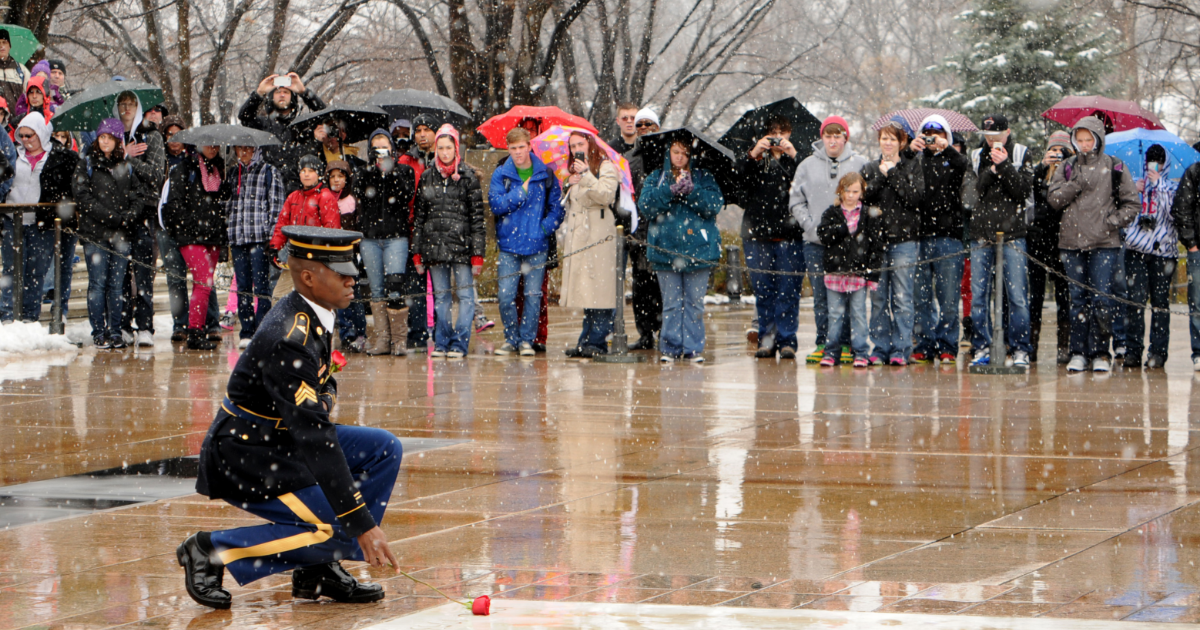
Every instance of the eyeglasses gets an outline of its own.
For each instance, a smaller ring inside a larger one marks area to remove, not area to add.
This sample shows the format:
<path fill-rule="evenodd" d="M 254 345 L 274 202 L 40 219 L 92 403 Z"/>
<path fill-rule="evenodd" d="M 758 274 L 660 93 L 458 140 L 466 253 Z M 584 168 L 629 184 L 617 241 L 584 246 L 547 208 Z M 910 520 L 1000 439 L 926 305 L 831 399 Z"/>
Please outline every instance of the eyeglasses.
<path fill-rule="evenodd" d="M 30 134 L 23 133 L 19 133 L 18 136 L 21 139 L 31 139 L 37 136 L 35 135 L 37 134 L 29 133 Z"/>
<path fill-rule="evenodd" d="M 635 116 L 622 116 L 617 119 L 624 122 L 631 122 L 635 120 Z"/>
<path fill-rule="evenodd" d="M 650 122 L 640 122 L 635 125 L 636 128 L 649 128 L 658 126 L 654 123 Z"/>

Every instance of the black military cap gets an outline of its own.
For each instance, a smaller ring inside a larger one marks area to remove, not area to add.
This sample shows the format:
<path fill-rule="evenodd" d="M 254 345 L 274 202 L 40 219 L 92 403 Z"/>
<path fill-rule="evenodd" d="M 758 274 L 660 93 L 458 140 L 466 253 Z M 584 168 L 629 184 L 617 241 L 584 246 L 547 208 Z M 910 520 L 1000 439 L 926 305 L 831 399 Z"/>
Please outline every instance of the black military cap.
<path fill-rule="evenodd" d="M 281 231 L 288 240 L 288 258 L 295 257 L 319 262 L 341 275 L 357 277 L 358 271 L 355 262 L 354 245 L 360 242 L 364 236 L 359 232 L 311 226 L 284 226 Z"/>

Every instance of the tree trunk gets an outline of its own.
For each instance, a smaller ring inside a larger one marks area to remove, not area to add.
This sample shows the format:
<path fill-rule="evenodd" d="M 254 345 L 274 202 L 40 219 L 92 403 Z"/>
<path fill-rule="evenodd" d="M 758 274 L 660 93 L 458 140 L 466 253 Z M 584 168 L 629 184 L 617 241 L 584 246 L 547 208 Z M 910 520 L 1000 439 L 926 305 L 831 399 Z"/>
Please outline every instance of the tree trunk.
<path fill-rule="evenodd" d="M 436 57 L 436 52 L 423 27 L 415 11 L 403 0 L 389 0 L 403 12 L 410 23 L 418 40 L 431 75 L 435 83 L 437 91 L 440 95 L 447 97 L 451 96 Z M 471 109 L 470 104 L 463 104 L 467 109 Z"/>
<path fill-rule="evenodd" d="M 177 114 L 187 123 L 191 125 L 193 116 L 192 101 L 192 93 L 193 83 L 191 63 L 190 26 L 190 2 L 180 0 L 177 4 L 178 33 L 179 47 L 179 94 Z"/>
<path fill-rule="evenodd" d="M 632 102 L 642 105 L 645 94 L 645 86 L 650 67 L 653 63 L 650 57 L 658 0 L 649 0 L 648 13 L 643 29 L 641 41 L 638 52 L 638 57 L 630 83 L 630 90 L 629 97 Z"/>
<path fill-rule="evenodd" d="M 167 61 L 163 52 L 161 30 L 158 23 L 154 0 L 141 0 L 144 21 L 147 32 L 149 58 L 151 62 L 154 73 L 163 92 L 166 104 L 171 111 L 177 111 L 179 107 L 174 91 L 174 87 Z"/>
<path fill-rule="evenodd" d="M 211 110 L 211 101 L 218 73 L 222 70 L 228 50 L 238 26 L 254 0 L 241 0 L 228 16 L 217 41 L 218 43 L 210 61 L 208 70 L 203 79 L 200 95 L 200 111 L 202 124 L 213 124 L 215 119 Z"/>
<path fill-rule="evenodd" d="M 271 29 L 267 39 L 267 46 L 266 55 L 260 71 L 260 77 L 265 77 L 276 73 L 276 67 L 280 53 L 282 41 L 285 34 L 290 0 L 275 0 Z"/>

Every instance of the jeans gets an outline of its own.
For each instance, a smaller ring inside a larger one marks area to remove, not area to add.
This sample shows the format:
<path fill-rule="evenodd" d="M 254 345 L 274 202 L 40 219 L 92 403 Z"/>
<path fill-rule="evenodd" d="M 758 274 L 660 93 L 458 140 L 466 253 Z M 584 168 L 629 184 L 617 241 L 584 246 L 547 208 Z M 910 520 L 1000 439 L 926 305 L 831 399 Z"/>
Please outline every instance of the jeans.
<path fill-rule="evenodd" d="M 110 238 L 98 244 L 85 243 L 84 248 L 88 278 L 87 299 L 88 315 L 93 337 L 105 339 L 120 336 L 124 306 L 124 294 L 123 289 L 129 260 L 127 256 L 132 246 L 127 240 Z M 101 247 L 119 252 L 119 254 L 110 253 Z"/>
<path fill-rule="evenodd" d="M 498 303 L 506 342 L 517 348 L 521 342 L 533 344 L 537 335 L 540 310 L 536 305 L 540 305 L 542 297 L 542 282 L 545 272 L 546 252 L 528 255 L 519 255 L 500 251 L 498 259 Z M 516 302 L 518 287 L 524 278 L 524 303 L 530 307 L 521 309 L 519 316 Z"/>
<path fill-rule="evenodd" d="M 18 318 L 27 321 L 37 321 L 41 314 L 44 279 L 52 259 L 54 231 L 41 231 L 34 225 L 24 226 L 23 251 L 23 294 L 21 311 Z M 0 283 L 0 321 L 8 321 L 14 319 L 13 295 L 12 291 L 14 270 L 13 227 L 11 215 L 6 215 L 3 220 L 3 239 L 0 249 L 2 251 L 3 279 Z"/>
<path fill-rule="evenodd" d="M 1070 279 L 1085 284 L 1087 288 L 1072 283 L 1070 287 L 1071 305 L 1070 310 L 1071 322 L 1070 354 L 1083 356 L 1087 359 L 1110 358 L 1109 345 L 1113 322 L 1117 309 L 1115 302 L 1102 294 L 1112 294 L 1112 287 L 1122 248 L 1100 248 L 1091 250 L 1059 250 L 1065 272 Z"/>
<path fill-rule="evenodd" d="M 409 307 L 408 316 L 408 348 L 425 348 L 429 337 L 426 293 L 427 289 L 427 274 L 417 274 L 413 266 L 408 266 L 403 278 L 405 295 L 412 296 L 405 299 L 405 303 Z"/>
<path fill-rule="evenodd" d="M 62 281 L 62 287 L 60 295 L 60 301 L 63 320 L 67 320 L 68 310 L 75 258 L 75 252 L 78 239 L 77 235 L 64 233 L 61 242 L 61 256 L 60 273 Z M 47 295 L 55 290 L 55 281 L 52 259 L 47 271 L 43 290 Z"/>
<path fill-rule="evenodd" d="M 1176 268 L 1176 259 L 1126 250 L 1125 255 L 1125 268 L 1128 290 L 1128 299 L 1142 305 L 1148 301 L 1155 309 L 1169 309 L 1171 284 Z M 1141 357 L 1144 348 L 1145 314 L 1144 308 L 1124 305 L 1127 356 Z M 1151 316 L 1150 344 L 1149 353 L 1166 359 L 1168 350 L 1170 327 L 1170 313 L 1163 311 L 1154 311 Z"/>
<path fill-rule="evenodd" d="M 883 360 L 898 359 L 908 360 L 912 353 L 912 346 L 914 319 L 914 306 L 913 293 L 916 264 L 919 256 L 919 243 L 914 240 L 887 246 L 884 258 L 884 267 L 900 267 L 881 272 L 877 291 L 872 292 L 871 339 L 875 346 L 874 354 Z"/>
<path fill-rule="evenodd" d="M 393 238 L 391 239 L 363 239 L 360 244 L 362 259 L 370 287 L 371 299 L 376 301 L 388 298 L 398 299 L 401 294 L 397 288 L 386 292 L 385 276 L 404 274 L 408 257 L 409 243 L 407 238 Z"/>
<path fill-rule="evenodd" d="M 186 277 L 188 270 L 185 262 L 176 243 L 164 229 L 156 232 L 160 255 L 163 260 L 168 290 L 169 304 L 173 322 L 173 331 L 185 331 L 188 327 L 188 314 L 189 302 Z M 211 291 L 206 318 L 206 327 L 211 328 L 219 323 L 219 315 L 216 292 Z"/>
<path fill-rule="evenodd" d="M 1193 360 L 1200 357 L 1200 252 L 1189 252 L 1187 254 L 1189 326 L 1191 352 L 1191 356 Z"/>
<path fill-rule="evenodd" d="M 660 352 L 665 355 L 677 357 L 687 354 L 694 355 L 703 352 L 705 344 L 704 311 L 703 299 L 707 292 L 710 268 L 685 273 L 658 270 L 657 274 L 663 301 L 662 327 L 660 334 Z"/>
<path fill-rule="evenodd" d="M 340 338 L 348 344 L 361 337 L 366 336 L 366 305 L 361 301 L 363 289 L 361 284 L 356 283 L 354 290 L 354 301 L 347 308 L 337 310 L 335 322 Z"/>
<path fill-rule="evenodd" d="M 1112 348 L 1126 347 L 1126 306 L 1119 302 L 1113 302 L 1114 314 L 1112 325 Z M 1117 258 L 1117 262 L 1114 270 L 1112 292 L 1113 296 L 1119 299 L 1129 299 L 1129 290 L 1126 273 L 1125 264 L 1126 258 L 1124 249 Z"/>
<path fill-rule="evenodd" d="M 1031 352 L 1027 261 L 1024 255 L 1027 241 L 1023 238 L 1005 242 L 1004 266 L 1005 304 L 1008 315 L 1006 330 L 1007 346 L 1013 351 Z M 982 240 L 971 242 L 977 248 L 971 252 L 973 305 L 971 315 L 974 326 L 973 346 L 977 352 L 992 346 L 992 300 L 995 260 L 995 249 Z M 994 352 L 992 356 L 993 360 L 1004 355 Z"/>
<path fill-rule="evenodd" d="M 1043 311 L 1048 273 L 1045 268 L 1033 262 L 1029 267 L 1029 280 L 1032 360 L 1036 360 L 1040 341 Z M 1054 295 L 1056 306 L 1056 348 L 1064 352 L 1068 350 L 1070 337 L 1069 290 L 1068 283 L 1060 278 L 1049 276 L 1053 279 Z M 1035 241 L 1030 237 L 1026 242 L 1030 253 L 1034 258 L 1060 273 L 1065 273 L 1059 255 L 1056 238 L 1052 243 L 1045 238 Z"/>
<path fill-rule="evenodd" d="M 851 332 L 851 346 L 855 359 L 867 359 L 869 354 L 867 300 L 868 289 L 866 287 L 850 293 L 843 293 L 831 290 L 827 291 L 829 312 L 829 321 L 834 330 L 849 324 Z M 841 352 L 840 348 L 832 345 L 831 350 L 835 357 L 839 357 Z"/>
<path fill-rule="evenodd" d="M 750 239 L 745 241 L 746 263 L 754 289 L 759 326 L 759 347 L 796 348 L 800 289 L 803 277 L 799 275 L 781 275 L 769 272 L 799 273 L 803 271 L 804 257 L 803 243 L 792 241 L 759 241 Z M 664 295 L 664 315 L 665 319 L 666 299 Z"/>
<path fill-rule="evenodd" d="M 584 309 L 584 318 L 581 332 L 576 346 L 591 348 L 599 353 L 608 353 L 607 337 L 612 333 L 614 325 L 614 309 Z"/>
<path fill-rule="evenodd" d="M 805 242 L 803 246 L 803 260 L 813 290 L 814 314 L 817 331 L 815 342 L 817 346 L 824 346 L 828 344 L 829 330 L 829 320 L 827 291 L 824 284 L 824 245 Z M 850 338 L 849 321 L 837 336 L 834 345 L 841 346 L 850 345 Z"/>
<path fill-rule="evenodd" d="M 436 319 L 434 338 L 437 350 L 467 352 L 473 325 L 474 313 L 474 280 L 469 263 L 434 264 L 429 269 L 433 284 Z M 452 327 L 451 320 L 453 299 L 451 293 L 451 280 L 452 276 L 456 286 L 453 290 L 459 301 L 459 312 L 457 321 Z"/>
<path fill-rule="evenodd" d="M 246 339 L 252 338 L 259 324 L 269 311 L 272 305 L 270 295 L 269 274 L 270 264 L 264 242 L 251 244 L 231 246 L 231 258 L 238 290 L 237 303 L 238 316 L 241 324 L 240 338 Z M 259 297 L 255 298 L 242 293 L 252 293 Z"/>
<path fill-rule="evenodd" d="M 124 299 L 124 311 L 122 315 L 122 330 L 132 330 L 135 319 L 138 330 L 153 333 L 153 317 L 154 313 L 153 298 L 153 289 L 155 272 L 154 237 L 150 227 L 139 223 L 132 232 L 131 255 L 132 260 L 127 267 L 123 285 Z"/>
<path fill-rule="evenodd" d="M 965 255 L 942 257 L 963 252 L 962 240 L 946 237 L 929 237 L 920 242 L 920 259 L 922 263 L 918 268 L 914 286 L 914 336 L 915 352 L 933 356 L 944 354 L 957 355 L 959 341 L 961 288 Z M 925 262 L 935 258 L 943 258 L 932 262 Z"/>

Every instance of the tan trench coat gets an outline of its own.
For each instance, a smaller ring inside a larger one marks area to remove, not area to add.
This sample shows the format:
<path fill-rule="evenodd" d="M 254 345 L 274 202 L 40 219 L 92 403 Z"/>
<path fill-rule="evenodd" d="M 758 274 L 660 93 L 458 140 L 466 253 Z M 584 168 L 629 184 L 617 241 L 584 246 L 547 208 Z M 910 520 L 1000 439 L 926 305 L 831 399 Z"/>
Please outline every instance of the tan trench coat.
<path fill-rule="evenodd" d="M 616 307 L 616 225 L 613 214 L 613 203 L 619 190 L 619 175 L 614 165 L 607 160 L 601 164 L 599 178 L 593 176 L 589 170 L 582 174 L 580 182 L 567 188 L 564 200 L 566 215 L 564 227 L 562 275 L 561 305 L 570 308 L 611 309 Z M 613 239 L 571 256 L 566 255 L 595 243 L 603 241 L 611 235 Z"/>

